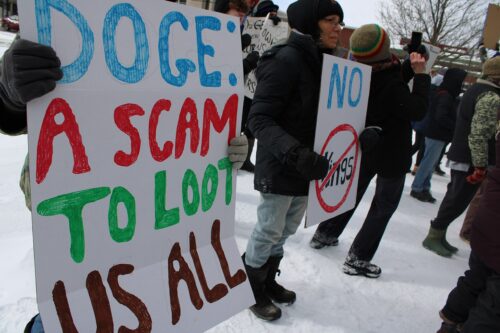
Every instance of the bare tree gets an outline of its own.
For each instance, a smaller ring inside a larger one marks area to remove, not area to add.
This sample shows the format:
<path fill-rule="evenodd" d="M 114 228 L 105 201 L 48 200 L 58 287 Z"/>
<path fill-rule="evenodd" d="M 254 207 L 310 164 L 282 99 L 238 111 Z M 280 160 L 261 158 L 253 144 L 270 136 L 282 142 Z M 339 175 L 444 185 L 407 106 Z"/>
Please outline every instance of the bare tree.
<path fill-rule="evenodd" d="M 421 31 L 423 34 L 423 40 L 434 45 L 442 44 L 457 47 L 463 47 L 468 48 L 476 45 L 479 41 L 483 28 L 486 12 L 487 0 L 390 0 L 379 4 L 379 18 L 393 39 L 404 37 L 410 37 L 412 31 Z"/>

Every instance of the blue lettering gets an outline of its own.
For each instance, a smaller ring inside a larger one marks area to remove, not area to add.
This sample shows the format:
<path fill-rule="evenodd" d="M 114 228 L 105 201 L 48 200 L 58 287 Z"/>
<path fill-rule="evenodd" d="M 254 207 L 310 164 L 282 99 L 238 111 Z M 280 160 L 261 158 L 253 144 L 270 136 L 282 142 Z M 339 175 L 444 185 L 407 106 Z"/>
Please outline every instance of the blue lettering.
<path fill-rule="evenodd" d="M 331 74 L 331 78 L 330 82 L 328 99 L 327 106 L 328 109 L 331 109 L 332 105 L 333 90 L 337 85 L 337 105 L 339 109 L 343 109 L 343 104 L 346 84 L 347 67 L 344 67 L 344 71 L 341 85 L 341 80 L 339 72 L 339 68 L 338 64 L 334 64 Z"/>
<path fill-rule="evenodd" d="M 82 37 L 82 49 L 77 59 L 72 63 L 62 67 L 63 75 L 63 79 L 58 82 L 63 83 L 71 83 L 80 79 L 87 71 L 93 56 L 94 50 L 94 36 L 92 31 L 89 26 L 88 22 L 76 8 L 65 0 L 35 0 L 35 7 L 37 24 L 38 40 L 39 43 L 50 46 L 52 45 L 51 40 L 52 32 L 50 6 L 65 15 L 68 19 L 72 21 L 79 30 Z"/>
<path fill-rule="evenodd" d="M 103 38 L 103 43 L 106 63 L 113 76 L 119 80 L 128 83 L 135 83 L 141 80 L 144 76 L 148 67 L 149 55 L 149 48 L 145 25 L 139 13 L 129 4 L 124 3 L 113 6 L 107 13 L 104 21 Z M 132 21 L 134 32 L 136 57 L 134 63 L 129 67 L 125 67 L 119 62 L 116 51 L 115 38 L 117 25 L 122 17 L 127 17 Z"/>
<path fill-rule="evenodd" d="M 188 72 L 194 72 L 196 68 L 193 62 L 188 59 L 176 59 L 176 66 L 179 72 L 178 77 L 172 74 L 169 58 L 169 42 L 170 26 L 176 22 L 180 22 L 184 30 L 187 31 L 189 24 L 186 18 L 179 12 L 169 12 L 162 20 L 159 30 L 159 38 L 158 45 L 160 66 L 161 74 L 166 82 L 175 86 L 180 87 L 184 85 L 186 81 Z"/>
<path fill-rule="evenodd" d="M 209 45 L 204 44 L 202 38 L 202 33 L 204 29 L 208 29 L 218 31 L 221 29 L 221 25 L 220 20 L 214 17 L 203 16 L 195 17 L 196 24 L 196 28 L 198 56 L 198 60 L 200 75 L 200 82 L 202 86 L 209 87 L 221 87 L 221 75 L 220 71 L 216 71 L 209 74 L 206 72 L 205 61 L 205 55 L 213 57 L 215 56 L 215 52 L 213 47 Z"/>
<path fill-rule="evenodd" d="M 363 86 L 363 75 L 361 71 L 358 67 L 357 67 L 352 70 L 350 79 L 349 90 L 349 105 L 352 107 L 356 107 L 358 104 L 360 100 Z M 354 79 L 355 74 L 358 74 L 359 78 L 359 83 L 358 94 L 355 100 L 352 99 L 352 87 Z"/>

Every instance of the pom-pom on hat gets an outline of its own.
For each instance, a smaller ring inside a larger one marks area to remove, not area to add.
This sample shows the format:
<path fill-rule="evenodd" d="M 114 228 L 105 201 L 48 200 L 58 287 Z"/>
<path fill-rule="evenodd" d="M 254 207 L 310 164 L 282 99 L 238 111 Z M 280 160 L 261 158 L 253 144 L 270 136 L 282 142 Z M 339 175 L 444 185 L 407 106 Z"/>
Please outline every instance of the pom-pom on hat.
<path fill-rule="evenodd" d="M 390 39 L 386 31 L 377 24 L 368 24 L 360 27 L 353 32 L 350 39 L 350 50 L 353 57 L 358 61 L 364 63 L 374 63 L 386 60 L 391 58 L 390 49 Z"/>
<path fill-rule="evenodd" d="M 484 64 L 483 67 L 483 73 L 482 71 L 483 76 L 485 76 L 489 78 L 500 78 L 500 56 L 496 56 L 496 57 L 488 59 Z"/>

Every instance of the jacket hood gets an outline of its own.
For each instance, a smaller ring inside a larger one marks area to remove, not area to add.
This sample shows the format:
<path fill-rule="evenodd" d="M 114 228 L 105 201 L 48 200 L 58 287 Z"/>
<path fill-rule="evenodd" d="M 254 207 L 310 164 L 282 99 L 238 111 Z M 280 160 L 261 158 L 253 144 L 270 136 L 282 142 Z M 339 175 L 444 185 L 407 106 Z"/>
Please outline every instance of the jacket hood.
<path fill-rule="evenodd" d="M 287 12 L 288 22 L 291 28 L 308 35 L 314 36 L 318 34 L 319 27 L 318 26 L 318 21 L 329 15 L 335 15 L 339 16 L 340 22 L 343 22 L 343 18 L 344 16 L 343 11 L 339 3 L 333 0 L 297 0 L 288 7 Z"/>
<path fill-rule="evenodd" d="M 462 88 L 462 84 L 467 74 L 464 70 L 456 68 L 449 68 L 444 75 L 443 80 L 439 87 L 439 90 L 446 90 L 449 94 L 455 98 L 460 94 Z"/>

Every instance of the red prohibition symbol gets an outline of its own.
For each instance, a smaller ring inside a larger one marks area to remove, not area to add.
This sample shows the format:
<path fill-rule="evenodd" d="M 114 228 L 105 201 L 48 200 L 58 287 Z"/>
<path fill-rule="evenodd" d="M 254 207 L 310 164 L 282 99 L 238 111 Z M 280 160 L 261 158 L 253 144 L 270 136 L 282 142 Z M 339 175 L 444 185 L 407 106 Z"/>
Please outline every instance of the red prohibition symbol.
<path fill-rule="evenodd" d="M 358 136 L 356 131 L 350 124 L 341 124 L 330 132 L 322 148 L 321 153 L 324 156 L 326 149 L 328 145 L 334 136 L 342 132 L 348 132 L 353 135 L 353 139 L 346 149 L 337 160 L 329 171 L 326 177 L 322 180 L 315 180 L 315 187 L 316 193 L 320 206 L 328 213 L 332 213 L 342 206 L 350 192 L 358 164 L 359 148 Z M 330 179 L 337 169 L 339 168 L 340 164 L 353 148 L 355 149 L 355 154 L 353 171 L 348 183 L 346 191 L 338 203 L 328 204 L 325 200 L 322 195 L 323 190 Z"/>

